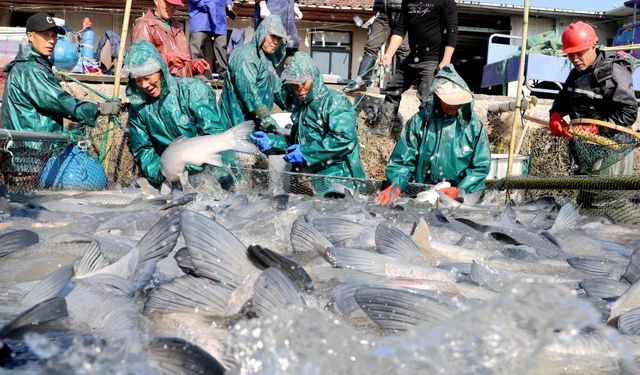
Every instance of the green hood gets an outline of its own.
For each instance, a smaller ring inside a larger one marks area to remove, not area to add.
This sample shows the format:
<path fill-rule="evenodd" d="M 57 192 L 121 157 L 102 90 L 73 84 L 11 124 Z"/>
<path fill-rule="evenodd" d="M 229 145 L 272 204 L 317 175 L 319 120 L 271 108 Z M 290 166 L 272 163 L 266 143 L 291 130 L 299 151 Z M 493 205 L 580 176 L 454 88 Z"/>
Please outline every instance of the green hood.
<path fill-rule="evenodd" d="M 291 97 L 293 97 L 295 102 L 300 101 L 293 91 L 290 84 L 286 83 L 301 83 L 311 79 L 313 83 L 311 90 L 307 95 L 305 102 L 311 102 L 327 89 L 324 83 L 323 78 L 316 64 L 308 54 L 297 51 L 285 67 L 281 75 L 281 79 L 287 93 Z"/>
<path fill-rule="evenodd" d="M 255 31 L 253 38 L 250 43 L 253 44 L 259 54 L 262 54 L 276 66 L 280 65 L 284 59 L 286 54 L 286 45 L 288 38 L 286 31 L 279 16 L 275 15 L 272 15 L 267 17 L 263 20 Z M 282 41 L 278 47 L 275 53 L 270 56 L 261 51 L 261 46 L 264 40 L 267 35 L 276 35 L 282 37 Z"/>
<path fill-rule="evenodd" d="M 10 72 L 11 70 L 17 63 L 29 61 L 38 61 L 47 65 L 51 67 L 52 63 L 49 59 L 40 54 L 34 50 L 31 43 L 26 44 L 21 44 L 15 59 L 6 65 L 3 70 L 6 72 Z"/>
<path fill-rule="evenodd" d="M 452 82 L 467 91 L 471 93 L 471 91 L 466 83 L 451 64 L 449 64 L 439 70 L 435 77 L 430 90 L 430 95 L 425 106 L 425 111 L 429 118 L 436 108 L 434 92 L 439 86 L 447 82 Z M 465 125 L 470 122 L 473 114 L 474 102 L 475 102 L 473 98 L 470 103 L 460 105 L 458 112 L 459 120 Z"/>
<path fill-rule="evenodd" d="M 175 79 L 170 73 L 167 65 L 155 46 L 143 39 L 139 39 L 133 43 L 126 54 L 123 66 L 123 74 L 131 78 L 128 83 L 126 93 L 130 101 L 132 106 L 139 106 L 147 102 L 155 100 L 154 98 L 150 98 L 142 89 L 136 85 L 135 78 L 145 76 L 161 70 L 163 74 L 160 98 L 164 97 L 171 91 L 175 89 L 176 84 Z"/>

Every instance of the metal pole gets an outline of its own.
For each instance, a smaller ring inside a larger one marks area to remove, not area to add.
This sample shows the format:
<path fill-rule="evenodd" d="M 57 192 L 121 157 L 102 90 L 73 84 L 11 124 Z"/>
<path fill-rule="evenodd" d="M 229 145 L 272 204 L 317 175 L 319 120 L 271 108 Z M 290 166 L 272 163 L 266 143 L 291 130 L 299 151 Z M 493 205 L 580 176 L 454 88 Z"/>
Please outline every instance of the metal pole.
<path fill-rule="evenodd" d="M 123 60 L 127 38 L 131 10 L 132 4 L 132 0 L 127 0 L 126 2 L 120 42 L 117 61 L 115 71 L 115 76 L 113 96 L 115 98 L 119 98 L 120 83 L 122 72 Z M 106 152 L 103 164 L 103 168 L 107 174 L 110 161 L 112 138 L 111 132 L 107 132 Z M 111 125 L 110 121 L 109 127 Z"/>
<path fill-rule="evenodd" d="M 61 142 L 69 140 L 69 136 L 63 133 L 45 132 L 19 131 L 16 130 L 0 129 L 0 139 L 10 139 L 24 141 L 36 141 L 40 140 L 55 141 L 61 141 Z"/>
<path fill-rule="evenodd" d="M 506 176 L 512 176 L 513 159 L 516 143 L 516 130 L 518 126 L 521 112 L 522 102 L 521 98 L 522 86 L 523 86 L 526 57 L 527 40 L 528 30 L 529 4 L 529 0 L 524 0 L 524 11 L 523 24 L 522 41 L 517 89 L 516 98 L 516 105 L 512 127 L 510 145 L 508 157 L 508 166 Z"/>

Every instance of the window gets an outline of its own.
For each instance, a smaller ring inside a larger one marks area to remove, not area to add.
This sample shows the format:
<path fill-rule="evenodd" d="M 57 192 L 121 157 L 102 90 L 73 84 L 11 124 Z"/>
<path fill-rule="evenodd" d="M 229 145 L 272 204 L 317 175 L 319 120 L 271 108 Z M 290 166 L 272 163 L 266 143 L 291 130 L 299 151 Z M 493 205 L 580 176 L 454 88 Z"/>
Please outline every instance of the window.
<path fill-rule="evenodd" d="M 351 57 L 352 37 L 351 32 L 335 31 L 315 31 L 311 32 L 311 56 L 322 74 L 337 76 L 339 80 L 350 79 L 351 74 Z"/>

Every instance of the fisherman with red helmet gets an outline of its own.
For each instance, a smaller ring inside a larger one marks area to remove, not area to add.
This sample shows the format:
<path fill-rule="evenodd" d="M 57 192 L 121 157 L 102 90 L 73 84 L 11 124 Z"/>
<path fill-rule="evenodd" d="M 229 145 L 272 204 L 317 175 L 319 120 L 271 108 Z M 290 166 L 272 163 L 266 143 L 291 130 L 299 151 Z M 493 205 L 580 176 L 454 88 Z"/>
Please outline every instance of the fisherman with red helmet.
<path fill-rule="evenodd" d="M 549 127 L 553 135 L 572 138 L 568 130 L 568 125 L 563 118 L 568 115 L 570 119 L 585 118 L 601 120 L 630 128 L 636 121 L 638 107 L 632 81 L 632 65 L 618 55 L 608 56 L 597 48 L 598 38 L 593 26 L 580 21 L 569 25 L 562 35 L 563 50 L 573 67 L 562 89 L 554 102 L 550 111 Z M 631 174 L 633 170 L 633 151 L 626 158 L 611 166 L 597 171 L 598 175 L 609 176 Z M 588 125 L 580 127 L 584 130 L 607 137 L 612 137 L 614 132 L 607 128 Z"/>

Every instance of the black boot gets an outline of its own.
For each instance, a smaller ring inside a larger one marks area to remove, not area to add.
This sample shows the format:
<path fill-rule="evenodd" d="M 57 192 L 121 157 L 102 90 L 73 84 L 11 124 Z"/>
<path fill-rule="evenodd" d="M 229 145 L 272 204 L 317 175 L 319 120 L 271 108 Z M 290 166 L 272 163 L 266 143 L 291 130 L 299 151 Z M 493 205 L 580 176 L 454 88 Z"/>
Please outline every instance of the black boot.
<path fill-rule="evenodd" d="M 355 81 L 351 82 L 344 91 L 346 93 L 350 93 L 358 91 L 365 91 L 371 82 L 370 78 L 372 74 L 373 67 L 375 64 L 375 58 L 367 55 L 364 55 L 360 63 L 358 72 L 358 76 Z"/>
<path fill-rule="evenodd" d="M 398 109 L 399 108 L 392 103 L 384 102 L 380 111 L 377 121 L 374 127 L 370 130 L 371 134 L 380 136 L 389 137 L 396 121 Z"/>

